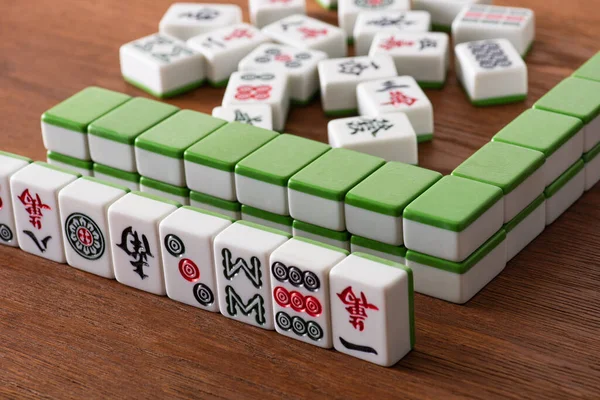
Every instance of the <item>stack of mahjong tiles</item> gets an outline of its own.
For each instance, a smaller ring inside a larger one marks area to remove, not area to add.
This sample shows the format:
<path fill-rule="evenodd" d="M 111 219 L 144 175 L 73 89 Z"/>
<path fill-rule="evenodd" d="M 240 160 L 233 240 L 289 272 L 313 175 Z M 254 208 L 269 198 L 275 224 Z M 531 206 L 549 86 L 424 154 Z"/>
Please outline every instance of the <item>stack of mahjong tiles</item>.
<path fill-rule="evenodd" d="M 288 233 L 245 221 L 235 221 L 224 215 L 180 204 L 162 197 L 136 191 L 92 177 L 83 177 L 76 172 L 12 154 L 1 152 L 0 159 L 0 243 L 19 247 L 26 252 L 119 282 L 124 285 L 208 311 L 219 312 L 226 317 L 323 348 L 334 348 L 343 353 L 384 366 L 392 366 L 414 348 L 413 278 L 411 270 L 403 265 L 362 253 L 350 254 L 342 249 L 302 238 L 294 238 Z"/>

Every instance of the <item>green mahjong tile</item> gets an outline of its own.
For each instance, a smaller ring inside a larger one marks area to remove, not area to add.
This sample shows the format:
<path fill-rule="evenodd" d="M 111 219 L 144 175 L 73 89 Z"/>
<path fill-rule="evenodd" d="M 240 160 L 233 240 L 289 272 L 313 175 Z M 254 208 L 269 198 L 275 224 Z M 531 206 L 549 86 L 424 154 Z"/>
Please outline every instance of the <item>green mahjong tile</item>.
<path fill-rule="evenodd" d="M 457 274 L 463 274 L 467 272 L 506 239 L 506 232 L 502 229 L 474 252 L 465 260 L 459 263 L 446 260 L 410 250 L 407 251 L 406 255 L 406 259 L 411 261 L 435 268 Z"/>
<path fill-rule="evenodd" d="M 132 190 L 124 186 L 112 183 L 113 182 L 108 182 L 104 180 L 93 177 L 87 176 L 85 176 L 81 178 L 81 179 L 100 184 L 117 189 L 121 190 L 128 193 Z"/>
<path fill-rule="evenodd" d="M 140 182 L 140 175 L 136 173 L 132 173 L 124 171 L 104 165 L 96 163 L 94 163 L 93 167 L 94 173 L 97 173 L 107 175 L 119 179 L 131 182 L 138 183 Z"/>
<path fill-rule="evenodd" d="M 146 193 L 138 191 L 132 191 L 130 193 L 135 195 L 153 200 L 172 205 L 179 208 L 183 205 L 173 200 L 172 200 L 164 198 L 164 197 L 148 193 Z"/>
<path fill-rule="evenodd" d="M 475 180 L 493 185 L 502 189 L 505 195 L 510 193 L 543 165 L 545 161 L 545 157 L 543 153 L 522 147 L 500 142 L 490 142 L 485 145 L 455 169 L 452 173 L 452 175 Z"/>
<path fill-rule="evenodd" d="M 534 109 L 529 109 L 524 112 L 506 126 L 491 139 L 495 142 L 502 142 L 540 151 L 547 157 L 551 155 L 570 139 L 580 131 L 583 126 L 581 120 L 573 117 L 546 111 Z"/>
<path fill-rule="evenodd" d="M 88 128 L 88 133 L 100 137 L 113 141 L 125 144 L 133 145 L 136 137 L 173 114 L 177 112 L 179 108 L 168 104 L 153 100 L 142 98 L 135 98 L 91 123 Z"/>
<path fill-rule="evenodd" d="M 271 141 L 238 163 L 235 168 L 236 174 L 248 177 L 265 182 L 280 186 L 286 186 L 289 180 L 294 174 L 329 150 L 330 146 L 319 142 L 297 136 L 286 134 L 282 134 Z"/>
<path fill-rule="evenodd" d="M 337 148 L 331 150 L 307 166 L 290 178 L 288 187 L 294 190 L 316 196 L 336 201 L 343 201 L 347 192 L 383 165 L 385 161 L 380 158 L 350 150 Z"/>
<path fill-rule="evenodd" d="M 586 62 L 577 70 L 573 74 L 575 77 L 592 80 L 600 82 L 600 51 Z"/>
<path fill-rule="evenodd" d="M 307 243 L 327 249 L 341 253 L 347 256 L 347 255 L 351 254 L 348 251 L 339 247 L 334 246 L 307 238 L 297 236 L 293 239 L 303 242 Z"/>
<path fill-rule="evenodd" d="M 235 220 L 225 215 L 200 208 L 195 207 L 191 206 L 184 206 L 181 208 L 185 209 L 199 213 L 203 214 L 220 218 L 231 222 L 235 222 Z"/>
<path fill-rule="evenodd" d="M 147 187 L 163 192 L 177 196 L 185 197 L 189 197 L 190 190 L 186 187 L 180 187 L 172 185 L 156 180 L 146 177 L 140 177 L 140 184 Z"/>
<path fill-rule="evenodd" d="M 395 256 L 404 258 L 407 251 L 406 247 L 402 246 L 397 246 L 391 245 L 370 239 L 355 235 L 353 235 L 351 239 L 351 244 L 369 249 L 383 253 L 388 254 Z"/>
<path fill-rule="evenodd" d="M 504 225 L 503 229 L 508 233 L 510 232 L 524 220 L 544 202 L 546 197 L 542 194 L 537 198 L 510 221 Z"/>
<path fill-rule="evenodd" d="M 406 219 L 452 231 L 459 232 L 466 228 L 503 197 L 503 193 L 500 188 L 487 184 L 454 176 L 445 176 L 405 208 L 403 216 Z"/>
<path fill-rule="evenodd" d="M 299 230 L 316 235 L 335 240 L 345 242 L 350 240 L 351 236 L 347 231 L 335 231 L 304 222 L 296 220 L 293 221 L 293 227 L 295 230 Z"/>
<path fill-rule="evenodd" d="M 226 121 L 199 112 L 188 110 L 182 110 L 156 125 L 140 135 L 135 140 L 135 146 L 142 149 L 169 157 L 183 159 L 184 151 L 191 146 L 227 123 Z"/>
<path fill-rule="evenodd" d="M 422 168 L 398 162 L 389 162 L 379 169 L 348 192 L 345 199 L 346 204 L 378 213 L 396 217 L 401 216 L 405 207 L 441 178 L 443 174 Z"/>
<path fill-rule="evenodd" d="M 31 163 L 33 160 L 27 157 L 3 151 L 0 151 L 0 156 L 3 156 L 12 158 L 24 161 Z"/>
<path fill-rule="evenodd" d="M 72 170 L 53 165 L 43 162 L 37 161 L 33 163 L 44 168 L 52 169 L 56 171 L 72 175 L 78 177 L 79 179 L 82 175 Z"/>
<path fill-rule="evenodd" d="M 246 226 L 261 230 L 267 232 L 268 232 L 282 236 L 287 237 L 288 239 L 292 237 L 293 236 L 288 233 L 283 231 L 268 227 L 258 224 L 247 221 L 238 221 L 234 223 L 237 224 L 244 225 Z"/>
<path fill-rule="evenodd" d="M 80 159 L 64 155 L 56 152 L 48 151 L 47 156 L 48 159 L 81 169 L 90 170 L 90 172 L 93 168 L 93 161 L 80 160 Z"/>
<path fill-rule="evenodd" d="M 147 86 L 128 77 L 123 77 L 125 81 L 141 90 L 142 90 L 158 98 L 163 99 L 174 97 L 192 90 L 197 88 L 203 85 L 205 81 L 204 79 L 199 80 L 188 84 L 168 92 L 162 93 L 157 92 L 151 89 Z"/>
<path fill-rule="evenodd" d="M 564 173 L 552 183 L 545 189 L 544 194 L 546 198 L 550 198 L 559 191 L 572 179 L 580 172 L 585 168 L 585 162 L 581 159 L 573 165 Z"/>
<path fill-rule="evenodd" d="M 258 218 L 266 220 L 277 224 L 291 227 L 293 223 L 293 218 L 272 213 L 252 207 L 245 205 L 241 205 L 241 213 L 249 215 Z"/>
<path fill-rule="evenodd" d="M 96 87 L 89 87 L 79 92 L 45 112 L 42 116 L 42 122 L 61 127 L 77 132 L 86 133 L 90 123 L 123 104 L 132 98 L 128 95 Z"/>
<path fill-rule="evenodd" d="M 190 162 L 203 165 L 225 171 L 233 172 L 237 163 L 279 135 L 279 133 L 250 125 L 234 122 L 222 127 L 186 150 L 184 154 L 184 159 Z"/>
<path fill-rule="evenodd" d="M 600 114 L 600 82 L 596 82 L 584 79 L 569 77 L 562 81 L 534 104 L 534 109 L 541 109 L 580 118 L 586 125 Z"/>
<path fill-rule="evenodd" d="M 234 201 L 229 201 L 225 200 L 212 196 L 194 191 L 190 191 L 190 195 L 189 196 L 191 200 L 201 203 L 213 206 L 217 208 L 229 211 L 238 212 L 241 210 L 241 203 Z"/>
<path fill-rule="evenodd" d="M 600 143 L 599 143 L 591 150 L 583 155 L 583 157 L 582 157 L 585 163 L 589 163 L 591 161 L 600 154 Z"/>

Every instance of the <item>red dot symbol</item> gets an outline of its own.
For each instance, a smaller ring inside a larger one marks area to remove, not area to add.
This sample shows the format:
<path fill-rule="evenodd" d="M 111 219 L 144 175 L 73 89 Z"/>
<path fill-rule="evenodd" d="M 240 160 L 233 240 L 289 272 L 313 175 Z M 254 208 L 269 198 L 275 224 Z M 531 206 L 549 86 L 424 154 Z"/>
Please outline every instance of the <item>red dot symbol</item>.
<path fill-rule="evenodd" d="M 79 227 L 77 231 L 77 236 L 79 240 L 83 245 L 88 247 L 92 245 L 93 243 L 93 238 L 90 232 L 87 228 L 83 227 Z"/>
<path fill-rule="evenodd" d="M 195 263 L 189 259 L 185 258 L 180 260 L 179 265 L 179 271 L 183 278 L 190 282 L 197 282 L 200 278 L 200 273 L 199 269 Z"/>

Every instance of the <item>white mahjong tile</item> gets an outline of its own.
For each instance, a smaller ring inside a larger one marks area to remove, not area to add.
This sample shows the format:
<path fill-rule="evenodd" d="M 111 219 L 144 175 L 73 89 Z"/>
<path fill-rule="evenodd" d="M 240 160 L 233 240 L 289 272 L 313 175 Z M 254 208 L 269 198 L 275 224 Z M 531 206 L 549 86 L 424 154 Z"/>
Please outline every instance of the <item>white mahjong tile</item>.
<path fill-rule="evenodd" d="M 191 49 L 182 41 L 164 34 L 154 34 L 126 44 L 120 47 L 120 59 L 121 73 L 127 81 L 157 97 L 169 97 L 191 89 L 200 85 L 204 80 L 205 76 L 204 59 L 202 54 Z"/>
<path fill-rule="evenodd" d="M 231 122 L 237 122 L 255 126 L 260 128 L 272 130 L 273 128 L 272 113 L 271 106 L 264 104 L 256 104 L 254 105 L 237 105 L 226 107 L 221 106 L 213 108 L 212 116 Z"/>
<path fill-rule="evenodd" d="M 317 67 L 319 62 L 327 58 L 327 54 L 321 51 L 306 49 L 298 49 L 288 46 L 273 44 L 265 44 L 260 46 L 242 60 L 239 65 L 239 71 L 261 71 L 265 70 L 286 72 L 289 76 L 290 96 L 293 101 L 303 104 L 308 103 L 315 95 L 319 88 L 319 79 Z"/>
<path fill-rule="evenodd" d="M 224 86 L 232 73 L 236 71 L 239 62 L 249 53 L 259 45 L 270 41 L 267 36 L 255 27 L 248 24 L 243 23 L 228 26 L 207 33 L 192 37 L 187 41 L 187 45 L 191 48 L 203 54 L 206 60 L 206 75 L 211 84 L 218 86 Z"/>
<path fill-rule="evenodd" d="M 461 10 L 467 5 L 476 4 L 491 4 L 493 0 L 413 0 L 413 9 L 426 11 L 430 13 L 432 24 L 434 30 L 450 32 L 452 23 Z"/>
<path fill-rule="evenodd" d="M 348 38 L 352 38 L 354 30 L 355 23 L 358 16 L 361 12 L 376 11 L 388 12 L 395 11 L 406 11 L 410 10 L 411 4 L 411 0 L 339 0 L 338 5 L 338 24 L 345 31 Z"/>
<path fill-rule="evenodd" d="M 290 103 L 289 79 L 287 74 L 283 72 L 268 70 L 253 72 L 236 72 L 232 74 L 223 98 L 222 106 L 229 107 L 240 105 L 264 104 L 271 106 L 273 121 L 273 128 L 277 131 L 283 131 L 288 114 Z"/>
<path fill-rule="evenodd" d="M 304 15 L 294 15 L 268 25 L 263 28 L 263 32 L 277 42 L 301 49 L 311 49 L 323 51 L 330 57 L 345 57 L 347 53 L 347 41 L 346 36 L 343 30 L 335 26 Z"/>
<path fill-rule="evenodd" d="M 169 8 L 162 18 L 159 24 L 159 32 L 170 35 L 184 41 L 192 37 L 217 29 L 237 24 L 242 22 L 242 10 L 238 5 L 221 4 L 195 3 L 174 3 Z"/>
<path fill-rule="evenodd" d="M 433 106 L 414 78 L 409 76 L 401 76 L 395 78 L 376 80 L 359 84 L 357 88 L 357 94 L 359 110 L 359 114 L 363 116 L 381 116 L 388 113 L 401 112 L 405 113 L 408 117 L 417 135 L 418 140 L 422 141 L 430 138 L 434 131 Z"/>
<path fill-rule="evenodd" d="M 386 11 L 375 11 L 363 12 L 358 15 L 354 28 L 355 51 L 357 56 L 367 55 L 373 40 L 376 34 L 382 32 L 426 32 L 430 30 L 431 22 L 429 13 L 422 11 Z"/>
<path fill-rule="evenodd" d="M 18 237 L 16 231 L 13 204 L 13 199 L 11 195 L 10 179 L 13 174 L 31 163 L 30 159 L 9 153 L 0 152 L 0 244 L 14 247 L 18 247 Z"/>
<path fill-rule="evenodd" d="M 249 13 L 252 24 L 260 28 L 290 16 L 301 14 L 306 14 L 306 0 L 249 0 Z"/>
<path fill-rule="evenodd" d="M 21 169 L 10 177 L 11 194 L 15 220 L 15 228 L 19 246 L 23 251 L 57 262 L 66 263 L 61 227 L 58 197 L 59 191 L 70 183 L 76 180 L 80 175 L 40 162 L 36 162 Z"/>

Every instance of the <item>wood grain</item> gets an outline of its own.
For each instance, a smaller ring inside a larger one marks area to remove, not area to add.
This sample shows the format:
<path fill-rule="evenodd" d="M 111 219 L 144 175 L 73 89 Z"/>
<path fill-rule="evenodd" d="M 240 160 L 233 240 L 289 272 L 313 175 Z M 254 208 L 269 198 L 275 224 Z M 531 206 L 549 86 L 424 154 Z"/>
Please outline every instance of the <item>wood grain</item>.
<path fill-rule="evenodd" d="M 0 248 L 0 398 L 234 398 L 442 398 L 599 398 L 600 386 L 600 185 L 596 186 L 509 265 L 505 271 L 466 306 L 456 306 L 418 294 L 416 298 L 417 349 L 393 368 L 385 369 L 334 352 L 324 350 L 257 329 L 159 297 L 11 249 Z M 38 120 L 42 112 L 84 87 L 96 85 L 138 96 L 146 95 L 124 83 L 119 74 L 118 49 L 121 44 L 153 32 L 170 1 L 0 0 L 0 148 L 39 159 L 45 157 Z M 419 147 L 421 165 L 446 174 L 490 139 L 492 135 L 599 49 L 600 19 L 597 0 L 520 0 L 517 5 L 533 8 L 537 15 L 537 40 L 528 61 L 530 98 L 523 104 L 480 109 L 469 106 L 452 73 L 445 90 L 428 92 L 435 109 L 436 139 Z M 292 109 L 286 131 L 326 142 L 326 121 L 317 102 L 307 107 Z M 222 100 L 223 90 L 203 88 L 168 102 L 207 113 Z M 310 15 L 335 23 L 336 15 L 318 8 L 313 0 L 308 0 Z M 497 4 L 511 5 L 508 0 L 496 0 Z"/>

